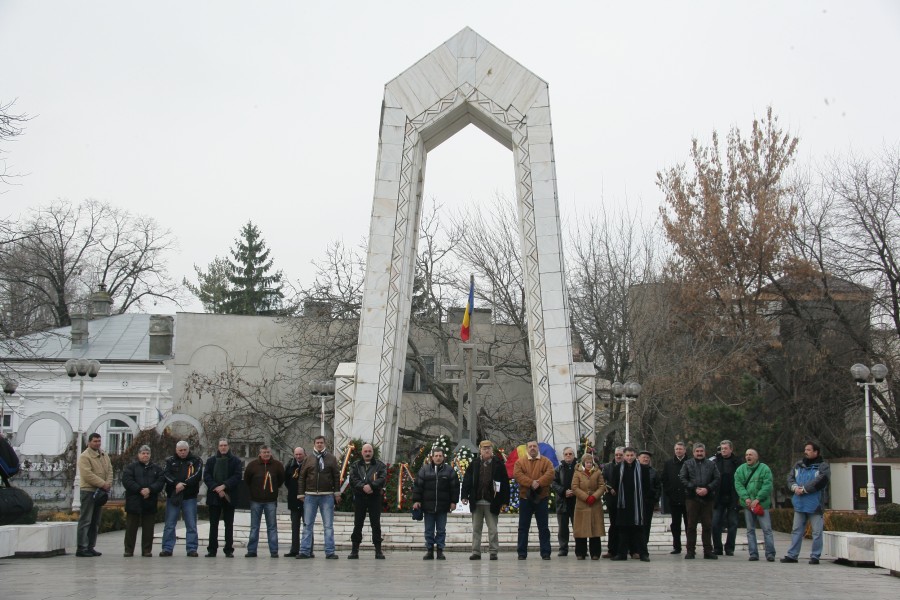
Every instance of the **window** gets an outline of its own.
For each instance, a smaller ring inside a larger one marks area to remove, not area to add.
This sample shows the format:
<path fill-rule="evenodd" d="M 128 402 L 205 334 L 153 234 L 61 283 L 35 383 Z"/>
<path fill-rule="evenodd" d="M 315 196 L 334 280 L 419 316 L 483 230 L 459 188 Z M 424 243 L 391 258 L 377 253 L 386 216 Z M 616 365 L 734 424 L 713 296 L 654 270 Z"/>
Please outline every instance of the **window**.
<path fill-rule="evenodd" d="M 0 428 L 5 436 L 12 433 L 12 413 L 6 412 L 3 416 L 2 423 L 0 423 Z"/>
<path fill-rule="evenodd" d="M 132 443 L 135 436 L 126 422 L 117 419 L 113 419 L 108 422 L 107 431 L 107 440 L 106 449 L 109 454 L 123 454 Z M 139 418 L 136 413 L 127 415 L 137 423 Z"/>
<path fill-rule="evenodd" d="M 259 449 L 263 444 L 263 442 L 250 442 L 230 441 L 230 449 L 233 455 L 240 458 L 251 459 L 257 458 L 259 453 Z"/>
<path fill-rule="evenodd" d="M 430 388 L 413 366 L 412 361 L 407 360 L 404 371 L 403 384 L 403 391 L 408 392 L 420 392 L 425 393 L 430 392 Z M 423 355 L 421 358 L 424 364 L 426 372 L 433 378 L 435 371 L 435 356 L 427 355 Z"/>

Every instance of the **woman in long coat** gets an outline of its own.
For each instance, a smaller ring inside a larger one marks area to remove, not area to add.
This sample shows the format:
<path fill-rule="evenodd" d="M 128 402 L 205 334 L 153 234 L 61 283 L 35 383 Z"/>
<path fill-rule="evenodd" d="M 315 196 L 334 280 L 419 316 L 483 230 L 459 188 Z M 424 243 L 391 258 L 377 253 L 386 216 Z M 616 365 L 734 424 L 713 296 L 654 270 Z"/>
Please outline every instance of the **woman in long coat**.
<path fill-rule="evenodd" d="M 571 487 L 576 497 L 574 520 L 575 554 L 579 560 L 585 560 L 588 548 L 588 540 L 591 559 L 598 560 L 601 555 L 601 537 L 605 535 L 605 527 L 602 498 L 606 490 L 606 485 L 600 468 L 594 464 L 594 456 L 586 453 L 582 457 L 581 462 L 574 475 Z"/>

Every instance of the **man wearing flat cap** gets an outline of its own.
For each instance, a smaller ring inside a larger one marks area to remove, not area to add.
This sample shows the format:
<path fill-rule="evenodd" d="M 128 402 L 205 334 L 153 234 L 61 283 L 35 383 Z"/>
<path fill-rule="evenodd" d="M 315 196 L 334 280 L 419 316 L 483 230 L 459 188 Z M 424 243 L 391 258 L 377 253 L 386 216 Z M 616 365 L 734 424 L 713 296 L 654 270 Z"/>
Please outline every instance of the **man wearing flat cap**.
<path fill-rule="evenodd" d="M 650 475 L 650 480 L 652 492 L 652 501 L 645 504 L 645 517 L 643 527 L 643 535 L 642 554 L 647 556 L 648 552 L 649 537 L 652 525 L 652 519 L 655 505 L 660 499 L 662 490 L 661 479 L 657 471 L 651 465 L 652 453 L 648 450 L 644 449 L 639 452 L 638 458 L 638 462 L 648 468 Z"/>
<path fill-rule="evenodd" d="M 470 509 L 473 526 L 473 538 L 471 560 L 481 560 L 481 543 L 483 524 L 487 521 L 488 529 L 490 560 L 497 560 L 499 551 L 498 518 L 503 506 L 509 503 L 509 480 L 503 460 L 495 456 L 492 442 L 484 439 L 479 445 L 479 458 L 472 461 L 465 473 L 462 485 L 461 498 L 462 504 L 471 504 Z"/>

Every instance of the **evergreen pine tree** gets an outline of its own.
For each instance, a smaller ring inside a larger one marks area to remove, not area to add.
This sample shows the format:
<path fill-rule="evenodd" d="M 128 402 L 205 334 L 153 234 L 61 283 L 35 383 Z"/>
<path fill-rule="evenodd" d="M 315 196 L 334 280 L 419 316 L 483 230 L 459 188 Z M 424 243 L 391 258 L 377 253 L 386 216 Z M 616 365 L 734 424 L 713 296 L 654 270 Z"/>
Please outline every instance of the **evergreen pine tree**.
<path fill-rule="evenodd" d="M 209 263 L 206 273 L 194 264 L 198 282 L 194 284 L 185 278 L 183 280 L 183 285 L 200 300 L 206 312 L 220 314 L 224 312 L 224 305 L 231 286 L 228 277 L 231 271 L 230 263 L 226 258 L 216 257 Z"/>
<path fill-rule="evenodd" d="M 283 297 L 281 281 L 283 276 L 280 270 L 269 275 L 274 263 L 258 228 L 249 221 L 241 230 L 241 236 L 235 240 L 235 246 L 231 251 L 232 259 L 228 259 L 230 270 L 227 278 L 232 287 L 227 292 L 222 312 L 226 314 L 265 315 L 277 314 L 281 308 Z"/>

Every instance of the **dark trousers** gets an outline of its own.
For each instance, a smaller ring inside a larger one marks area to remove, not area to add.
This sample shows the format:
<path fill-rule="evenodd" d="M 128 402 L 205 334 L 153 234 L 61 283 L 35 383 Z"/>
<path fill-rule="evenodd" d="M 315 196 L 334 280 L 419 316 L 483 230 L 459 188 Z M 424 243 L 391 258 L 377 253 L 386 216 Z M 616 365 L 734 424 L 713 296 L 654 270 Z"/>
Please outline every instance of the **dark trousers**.
<path fill-rule="evenodd" d="M 533 515 L 537 523 L 541 556 L 551 556 L 549 521 L 548 498 L 535 502 L 525 498 L 520 500 L 518 530 L 517 552 L 519 556 L 527 556 L 529 531 Z"/>
<path fill-rule="evenodd" d="M 152 553 L 152 544 L 154 535 L 155 519 L 155 513 L 141 514 L 126 513 L 126 528 L 124 542 L 124 552 L 129 554 L 133 553 L 136 542 L 137 530 L 141 528 L 141 550 L 142 554 L 147 555 Z"/>
<path fill-rule="evenodd" d="M 235 509 L 231 503 L 224 503 L 222 504 L 209 506 L 209 534 L 208 553 L 216 554 L 218 547 L 218 527 L 220 519 L 224 521 L 224 546 L 223 550 L 226 555 L 234 553 L 233 540 L 233 528 Z"/>
<path fill-rule="evenodd" d="M 77 545 L 79 549 L 93 549 L 96 543 L 101 518 L 102 506 L 98 506 L 94 501 L 94 490 L 90 491 L 80 490 L 81 506 L 77 531 Z"/>
<path fill-rule="evenodd" d="M 299 553 L 300 545 L 301 526 L 304 521 L 304 514 L 303 503 L 300 503 L 297 509 L 290 509 L 291 523 L 291 543 L 289 553 L 295 555 Z"/>
<path fill-rule="evenodd" d="M 586 552 L 589 548 L 591 558 L 598 557 L 601 555 L 601 537 L 581 538 L 575 537 L 575 552 L 576 556 L 587 556 Z"/>
<path fill-rule="evenodd" d="M 709 554 L 713 552 L 711 529 L 712 529 L 712 524 L 713 502 L 690 498 L 686 500 L 687 523 L 686 536 L 686 549 L 688 553 L 696 553 L 697 530 L 698 522 L 702 528 L 702 542 L 704 554 Z"/>
<path fill-rule="evenodd" d="M 570 527 L 574 530 L 574 505 L 572 509 L 565 513 L 557 513 L 556 515 L 558 528 L 558 546 L 560 552 L 568 552 Z"/>
<path fill-rule="evenodd" d="M 712 528 L 712 534 L 714 550 L 718 553 L 723 552 L 722 535 L 723 530 L 727 530 L 726 541 L 724 547 L 725 551 L 733 553 L 735 548 L 740 508 L 736 506 L 718 506 L 713 509 Z"/>
<path fill-rule="evenodd" d="M 609 555 L 614 555 L 618 551 L 619 541 L 619 531 L 617 525 L 617 511 L 615 499 L 615 496 L 610 496 L 610 500 L 607 504 L 607 514 L 609 518 L 609 525 L 607 528 L 607 544 Z"/>
<path fill-rule="evenodd" d="M 615 554 L 622 557 L 632 554 L 645 555 L 645 550 L 643 544 L 643 526 L 639 525 L 618 525 L 618 550 Z"/>
<path fill-rule="evenodd" d="M 378 497 L 372 500 L 365 499 L 361 502 L 354 502 L 354 527 L 351 537 L 351 541 L 354 548 L 358 548 L 362 540 L 362 529 L 367 515 L 368 515 L 371 529 L 373 543 L 376 548 L 380 548 L 382 541 L 380 518 L 382 510 L 382 506 L 380 493 Z"/>
<path fill-rule="evenodd" d="M 686 506 L 683 504 L 676 504 L 670 503 L 669 506 L 672 518 L 670 529 L 672 534 L 673 544 L 673 550 L 681 551 L 682 547 L 681 539 L 682 527 L 682 522 L 684 522 L 685 530 L 687 527 L 687 519 Z"/>

